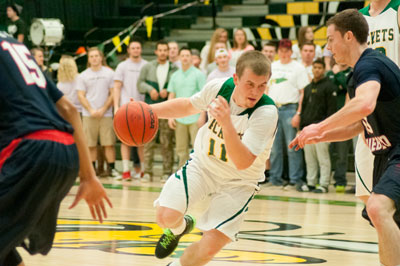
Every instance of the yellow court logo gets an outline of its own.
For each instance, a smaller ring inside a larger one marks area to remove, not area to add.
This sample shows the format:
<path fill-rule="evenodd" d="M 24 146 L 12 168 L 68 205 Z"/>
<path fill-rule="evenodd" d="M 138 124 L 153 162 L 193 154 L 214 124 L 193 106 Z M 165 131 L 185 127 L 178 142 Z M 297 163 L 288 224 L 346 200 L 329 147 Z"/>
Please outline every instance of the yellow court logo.
<path fill-rule="evenodd" d="M 101 224 L 97 222 L 88 220 L 58 219 L 57 232 L 54 241 L 53 248 L 86 249 L 95 249 L 113 253 L 128 254 L 146 256 L 154 256 L 154 252 L 156 244 L 163 231 L 157 224 L 146 222 L 134 222 L 108 221 Z M 214 261 L 237 262 L 259 264 L 286 264 L 290 263 L 303 264 L 309 264 L 326 262 L 322 259 L 303 256 L 244 250 L 223 249 L 214 259 Z M 180 242 L 178 247 L 170 257 L 180 257 L 187 246 L 201 239 L 201 232 L 195 229 L 193 232 L 183 237 Z"/>

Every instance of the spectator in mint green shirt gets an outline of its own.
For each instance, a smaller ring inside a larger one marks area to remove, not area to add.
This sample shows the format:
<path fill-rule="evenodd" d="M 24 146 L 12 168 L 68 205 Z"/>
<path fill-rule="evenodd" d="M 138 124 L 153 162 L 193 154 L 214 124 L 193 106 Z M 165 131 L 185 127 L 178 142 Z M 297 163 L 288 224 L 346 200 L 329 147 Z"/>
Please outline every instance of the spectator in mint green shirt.
<path fill-rule="evenodd" d="M 179 55 L 182 67 L 172 75 L 168 85 L 169 99 L 185 97 L 189 97 L 195 94 L 201 90 L 205 84 L 206 78 L 205 74 L 192 65 L 191 51 L 188 47 L 184 47 L 179 50 Z M 193 146 L 195 137 L 198 130 L 198 122 L 200 114 L 199 114 L 177 119 L 169 119 L 168 123 L 171 128 L 175 130 L 176 144 L 176 150 L 179 160 L 179 169 L 189 159 L 189 144 Z"/>

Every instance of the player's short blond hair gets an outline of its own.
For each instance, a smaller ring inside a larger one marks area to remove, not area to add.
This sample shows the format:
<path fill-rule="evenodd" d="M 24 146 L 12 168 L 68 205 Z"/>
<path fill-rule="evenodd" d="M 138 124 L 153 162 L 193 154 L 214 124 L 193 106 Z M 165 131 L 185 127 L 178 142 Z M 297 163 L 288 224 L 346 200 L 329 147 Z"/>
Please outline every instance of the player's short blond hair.
<path fill-rule="evenodd" d="M 236 73 L 239 78 L 241 77 L 245 69 L 247 68 L 251 69 L 254 74 L 259 76 L 266 75 L 264 76 L 269 76 L 271 72 L 271 63 L 269 59 L 259 51 L 253 50 L 252 51 L 248 51 L 242 54 L 239 58 L 236 65 Z"/>

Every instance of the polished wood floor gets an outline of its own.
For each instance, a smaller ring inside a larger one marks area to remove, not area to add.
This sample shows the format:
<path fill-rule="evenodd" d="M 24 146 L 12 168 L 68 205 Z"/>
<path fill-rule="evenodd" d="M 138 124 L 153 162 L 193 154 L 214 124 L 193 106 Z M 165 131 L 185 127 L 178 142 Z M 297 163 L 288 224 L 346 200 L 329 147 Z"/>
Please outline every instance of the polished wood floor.
<path fill-rule="evenodd" d="M 238 236 L 238 241 L 227 245 L 208 266 L 233 266 L 284 265 L 291 266 L 304 264 L 337 266 L 358 265 L 368 266 L 379 265 L 377 250 L 377 237 L 373 228 L 359 216 L 363 206 L 353 195 L 332 193 L 324 194 L 302 193 L 294 191 L 289 192 L 262 187 L 261 191 L 251 203 L 246 219 Z M 54 246 L 48 256 L 31 256 L 21 249 L 21 253 L 27 266 L 47 266 L 94 265 L 98 266 L 137 265 L 143 266 L 165 265 L 181 254 L 185 247 L 200 238 L 199 231 L 195 231 L 181 239 L 180 245 L 172 257 L 160 260 L 153 256 L 155 244 L 162 231 L 155 223 L 155 210 L 152 204 L 159 194 L 162 184 L 158 181 L 145 184 L 138 181 L 120 182 L 106 178 L 102 180 L 114 205 L 106 222 L 102 224 L 92 221 L 86 205 L 82 202 L 74 210 L 67 210 L 77 189 L 76 185 L 62 203 Z M 208 202 L 201 202 L 189 212 L 199 217 L 206 206 Z"/>

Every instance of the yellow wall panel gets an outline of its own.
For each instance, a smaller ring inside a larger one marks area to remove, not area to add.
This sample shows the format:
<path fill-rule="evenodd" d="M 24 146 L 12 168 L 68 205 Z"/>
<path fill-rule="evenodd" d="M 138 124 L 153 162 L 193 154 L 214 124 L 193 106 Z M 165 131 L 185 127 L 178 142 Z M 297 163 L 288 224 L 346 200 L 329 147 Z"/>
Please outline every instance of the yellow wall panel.
<path fill-rule="evenodd" d="M 266 18 L 267 19 L 273 20 L 277 22 L 281 27 L 292 27 L 294 26 L 294 22 L 293 17 L 292 15 L 267 15 Z"/>
<path fill-rule="evenodd" d="M 294 2 L 290 3 L 287 3 L 287 14 L 319 14 L 319 3 L 315 2 Z"/>
<path fill-rule="evenodd" d="M 257 30 L 262 40 L 271 40 L 272 38 L 270 31 L 270 29 L 268 28 L 264 28 L 261 27 L 257 28 Z"/>
<path fill-rule="evenodd" d="M 326 26 L 319 28 L 318 30 L 314 31 L 314 43 L 320 45 L 321 47 L 325 45 L 326 44 L 327 36 L 327 30 Z"/>

